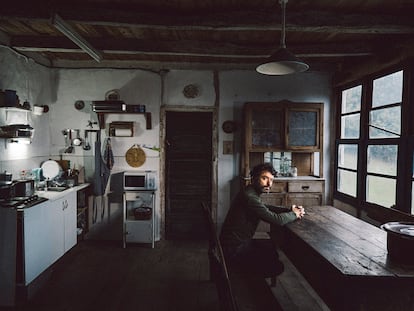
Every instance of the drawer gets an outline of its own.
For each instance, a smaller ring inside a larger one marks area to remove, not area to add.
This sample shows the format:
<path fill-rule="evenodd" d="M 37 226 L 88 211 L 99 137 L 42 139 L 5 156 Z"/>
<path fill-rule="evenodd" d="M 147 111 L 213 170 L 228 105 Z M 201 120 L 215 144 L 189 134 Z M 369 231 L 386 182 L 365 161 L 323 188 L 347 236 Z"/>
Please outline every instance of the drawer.
<path fill-rule="evenodd" d="M 324 192 L 323 188 L 324 186 L 324 182 L 322 181 L 298 181 L 296 182 L 288 182 L 288 192 L 293 192 L 302 193 L 308 192 L 312 193 L 319 192 Z"/>
<path fill-rule="evenodd" d="M 287 206 L 290 206 L 294 204 L 296 205 L 300 205 L 306 208 L 306 207 L 311 206 L 318 206 L 323 204 L 323 197 L 321 193 L 307 193 L 309 194 L 303 193 L 293 193 L 287 195 Z"/>
<path fill-rule="evenodd" d="M 283 193 L 287 192 L 287 183 L 285 182 L 278 181 L 274 181 L 270 190 L 270 192 L 275 193 Z"/>
<path fill-rule="evenodd" d="M 264 193 L 260 196 L 263 203 L 269 205 L 277 206 L 281 206 L 285 205 L 285 194 L 268 193 Z"/>

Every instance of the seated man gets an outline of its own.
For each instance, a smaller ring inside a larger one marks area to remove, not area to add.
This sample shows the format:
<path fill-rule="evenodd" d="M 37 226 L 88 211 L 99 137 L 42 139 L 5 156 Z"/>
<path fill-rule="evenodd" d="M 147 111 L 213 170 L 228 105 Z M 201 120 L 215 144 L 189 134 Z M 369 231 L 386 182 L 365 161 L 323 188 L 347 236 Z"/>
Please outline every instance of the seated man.
<path fill-rule="evenodd" d="M 239 192 L 232 204 L 223 224 L 220 236 L 220 240 L 227 263 L 231 269 L 234 268 L 241 269 L 243 272 L 266 277 L 272 277 L 281 274 L 284 268 L 282 263 L 279 261 L 276 247 L 271 240 L 256 240 L 252 239 L 260 220 L 262 220 L 271 224 L 281 226 L 294 221 L 303 217 L 305 213 L 303 208 L 294 205 L 290 208 L 279 206 L 275 206 L 265 205 L 261 200 L 260 195 L 265 192 L 269 192 L 273 182 L 276 172 L 270 163 L 265 163 L 254 167 L 251 173 L 251 184 Z"/>

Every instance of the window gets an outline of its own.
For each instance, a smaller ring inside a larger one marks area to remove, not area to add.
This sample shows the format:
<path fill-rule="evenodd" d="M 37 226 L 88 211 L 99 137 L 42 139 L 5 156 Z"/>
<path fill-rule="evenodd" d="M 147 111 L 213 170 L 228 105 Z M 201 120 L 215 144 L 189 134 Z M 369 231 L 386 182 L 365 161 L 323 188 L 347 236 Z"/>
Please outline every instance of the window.
<path fill-rule="evenodd" d="M 354 144 L 340 144 L 338 150 L 338 160 L 337 183 L 338 187 L 337 190 L 341 192 L 349 195 L 356 198 L 357 184 L 357 172 L 358 150 L 358 146 Z"/>
<path fill-rule="evenodd" d="M 404 124 L 403 112 L 413 112 L 414 108 L 403 106 L 404 101 L 403 94 L 409 94 L 404 91 L 404 69 L 379 76 L 364 79 L 351 86 L 339 90 L 341 108 L 338 117 L 340 124 L 336 147 L 336 175 L 335 198 L 347 200 L 356 207 L 373 205 L 388 208 L 395 208 L 408 213 L 414 214 L 414 188 L 413 149 L 408 152 L 403 152 L 409 148 L 413 148 L 408 137 L 414 137 L 409 120 Z M 405 185 L 411 177 L 410 184 Z M 413 176 L 407 176 L 408 171 Z"/>
<path fill-rule="evenodd" d="M 357 85 L 357 86 L 343 90 L 342 92 L 341 115 L 341 127 L 340 134 L 341 144 L 339 144 L 337 152 L 338 156 L 337 185 L 337 191 L 353 197 L 357 197 L 357 174 L 358 152 L 358 146 L 354 141 L 360 137 L 360 116 L 362 93 L 362 85 Z"/>

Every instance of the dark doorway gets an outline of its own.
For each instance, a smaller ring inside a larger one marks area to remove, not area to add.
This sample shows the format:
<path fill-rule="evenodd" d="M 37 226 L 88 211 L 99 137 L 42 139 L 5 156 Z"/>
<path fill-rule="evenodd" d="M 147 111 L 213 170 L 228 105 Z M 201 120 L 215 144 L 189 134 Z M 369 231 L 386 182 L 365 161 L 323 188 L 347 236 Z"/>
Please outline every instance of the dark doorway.
<path fill-rule="evenodd" d="M 206 230 L 201 205 L 202 200 L 210 202 L 211 198 L 212 168 L 212 112 L 166 112 L 166 178 L 165 182 L 166 188 L 166 204 L 165 225 L 166 239 L 200 239 L 205 238 Z"/>

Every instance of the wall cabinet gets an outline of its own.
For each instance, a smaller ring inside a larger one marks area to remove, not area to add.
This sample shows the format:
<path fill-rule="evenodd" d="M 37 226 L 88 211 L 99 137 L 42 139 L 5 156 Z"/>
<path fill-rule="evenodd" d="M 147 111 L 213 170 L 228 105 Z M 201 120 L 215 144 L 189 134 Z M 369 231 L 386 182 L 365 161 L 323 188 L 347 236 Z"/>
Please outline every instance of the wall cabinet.
<path fill-rule="evenodd" d="M 323 112 L 323 105 L 314 103 L 308 104 L 295 103 L 284 101 L 276 103 L 258 103 L 254 102 L 246 103 L 245 107 L 246 141 L 246 146 L 248 150 L 267 151 L 308 150 L 312 151 L 320 149 L 321 139 L 321 119 Z"/>
<path fill-rule="evenodd" d="M 288 101 L 283 101 L 274 103 L 252 102 L 246 103 L 244 107 L 244 114 L 245 128 L 243 162 L 243 170 L 246 177 L 247 177 L 252 166 L 256 165 L 255 160 L 259 158 L 263 159 L 263 153 L 268 152 L 287 151 L 295 153 L 319 153 L 319 165 L 320 177 L 322 170 L 323 130 L 323 104 L 319 103 L 295 103 Z M 311 171 L 310 167 L 304 171 Z"/>

